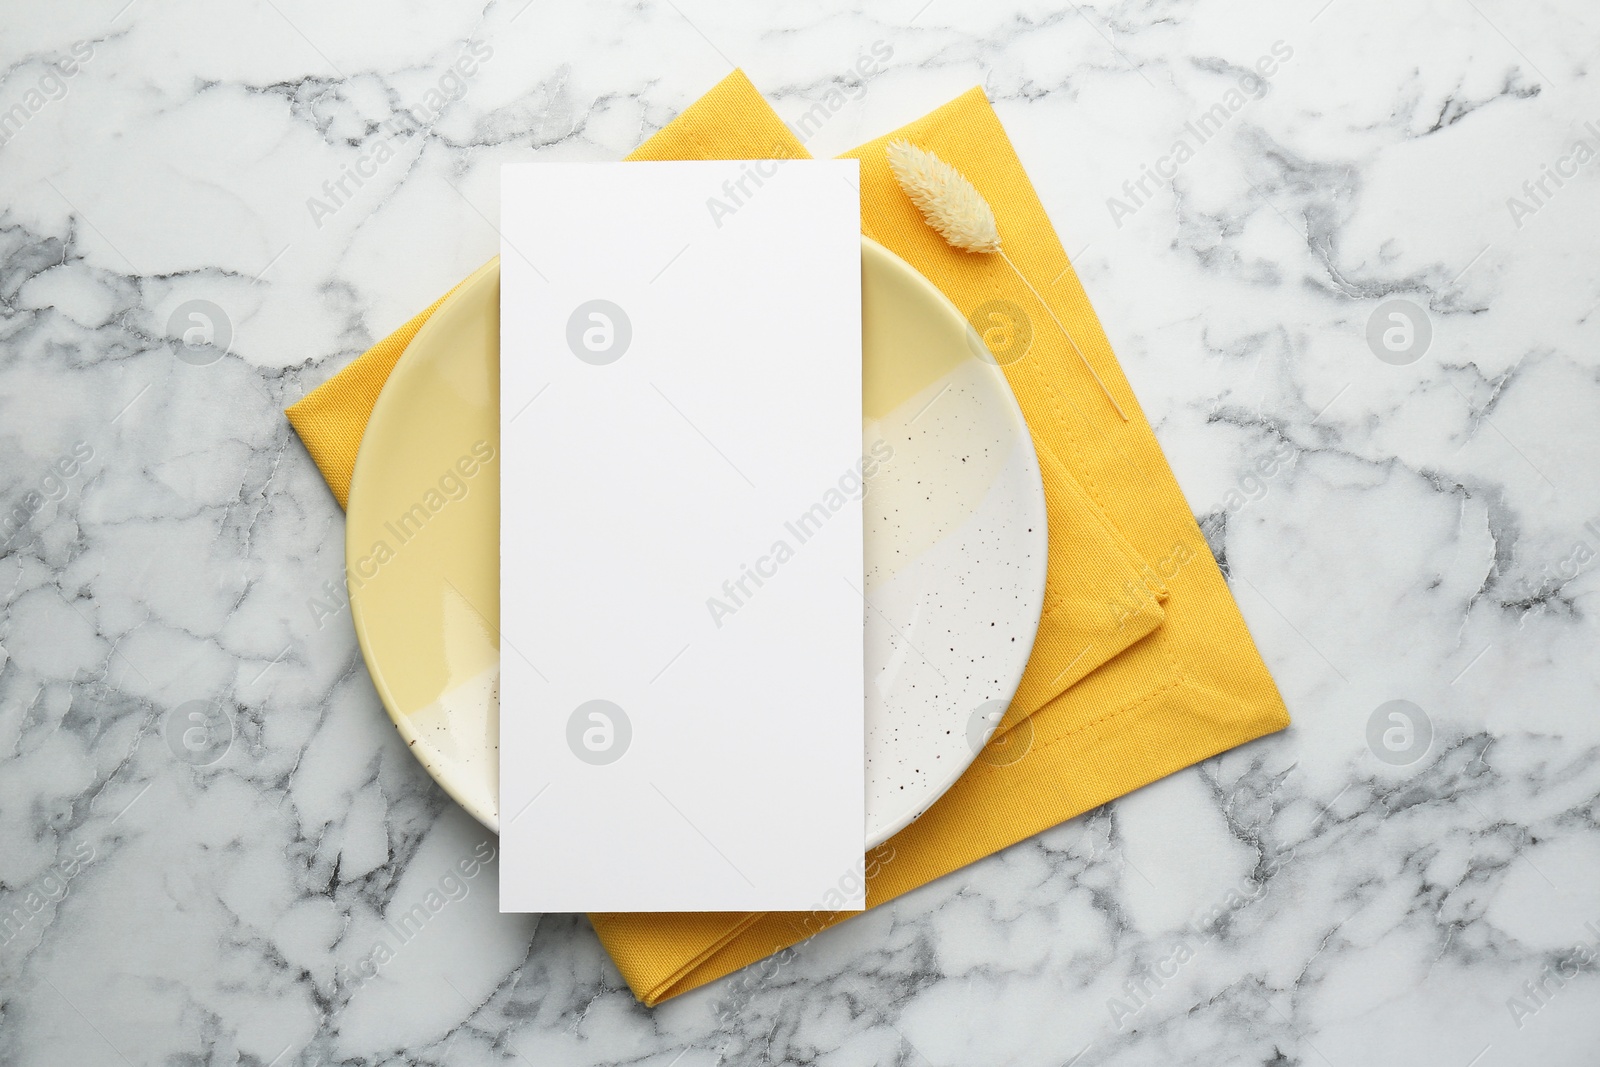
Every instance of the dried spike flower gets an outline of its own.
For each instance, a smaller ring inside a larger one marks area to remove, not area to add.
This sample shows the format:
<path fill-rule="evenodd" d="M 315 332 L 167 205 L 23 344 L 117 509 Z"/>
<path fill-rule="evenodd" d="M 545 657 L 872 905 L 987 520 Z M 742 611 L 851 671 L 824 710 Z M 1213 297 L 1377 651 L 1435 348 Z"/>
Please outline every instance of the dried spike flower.
<path fill-rule="evenodd" d="M 994 211 L 973 184 L 958 171 L 933 153 L 901 140 L 889 142 L 886 150 L 889 163 L 896 180 L 930 225 L 954 248 L 976 254 L 997 254 L 1013 271 L 1056 324 L 1123 421 L 1128 418 L 1053 310 L 1002 249 Z"/>
<path fill-rule="evenodd" d="M 937 156 L 901 139 L 888 144 L 887 153 L 891 168 L 898 182 L 929 223 L 954 247 L 973 253 L 997 253 L 1001 248 L 996 219 L 990 206 L 967 179 Z"/>

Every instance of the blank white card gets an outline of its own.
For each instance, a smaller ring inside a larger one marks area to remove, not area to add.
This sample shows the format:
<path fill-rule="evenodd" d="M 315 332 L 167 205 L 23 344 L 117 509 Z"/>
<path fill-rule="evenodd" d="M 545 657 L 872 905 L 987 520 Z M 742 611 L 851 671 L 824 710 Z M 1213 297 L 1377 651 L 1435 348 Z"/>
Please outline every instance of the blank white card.
<path fill-rule="evenodd" d="M 500 715 L 501 911 L 691 911 L 858 910 L 864 906 L 863 582 L 861 500 L 837 488 L 860 483 L 861 441 L 861 314 L 858 175 L 855 160 L 510 164 L 502 169 Z"/>

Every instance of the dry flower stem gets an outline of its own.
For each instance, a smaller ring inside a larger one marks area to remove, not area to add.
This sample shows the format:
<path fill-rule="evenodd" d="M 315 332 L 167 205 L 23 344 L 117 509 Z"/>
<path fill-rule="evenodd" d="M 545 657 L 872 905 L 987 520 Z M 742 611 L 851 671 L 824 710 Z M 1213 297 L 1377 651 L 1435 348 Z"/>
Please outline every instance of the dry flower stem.
<path fill-rule="evenodd" d="M 1060 330 L 1104 394 L 1122 421 L 1128 421 L 1128 417 L 1062 322 L 1058 318 L 1045 300 L 1010 259 L 1002 249 L 996 251 L 1033 295 Z"/>
<path fill-rule="evenodd" d="M 1018 277 L 1057 326 L 1120 418 L 1128 422 L 1128 417 L 1064 325 L 1044 298 L 1003 250 L 993 209 L 968 179 L 933 153 L 898 139 L 887 146 L 886 153 L 895 178 L 929 224 L 953 247 L 974 254 L 996 253 Z"/>

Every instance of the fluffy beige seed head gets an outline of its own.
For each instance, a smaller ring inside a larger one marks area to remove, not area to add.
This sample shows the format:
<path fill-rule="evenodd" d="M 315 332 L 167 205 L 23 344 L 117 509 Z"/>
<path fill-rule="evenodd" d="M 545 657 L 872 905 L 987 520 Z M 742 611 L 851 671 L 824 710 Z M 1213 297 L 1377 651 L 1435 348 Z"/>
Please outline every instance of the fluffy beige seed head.
<path fill-rule="evenodd" d="M 1018 278 L 1060 330 L 1119 417 L 1128 422 L 1128 416 L 1050 305 L 1002 249 L 995 215 L 991 207 L 969 180 L 934 154 L 901 139 L 887 144 L 886 155 L 896 180 L 927 221 L 952 247 L 972 253 L 996 254 Z"/>
<path fill-rule="evenodd" d="M 887 157 L 895 178 L 932 227 L 953 247 L 976 253 L 992 253 L 1000 250 L 1000 241 L 994 212 L 975 187 L 956 170 L 933 154 L 901 139 L 887 145 Z"/>

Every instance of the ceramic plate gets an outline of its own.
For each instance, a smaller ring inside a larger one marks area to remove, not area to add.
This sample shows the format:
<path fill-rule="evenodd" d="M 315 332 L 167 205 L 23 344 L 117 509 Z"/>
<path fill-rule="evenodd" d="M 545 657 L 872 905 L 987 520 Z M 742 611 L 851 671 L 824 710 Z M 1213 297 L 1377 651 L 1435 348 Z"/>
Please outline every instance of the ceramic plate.
<path fill-rule="evenodd" d="M 922 276 L 880 245 L 863 238 L 864 405 L 863 454 L 879 461 L 864 501 L 865 547 L 867 846 L 880 844 L 925 811 L 970 764 L 1021 680 L 1043 604 L 1047 549 L 1044 493 L 1031 438 L 1003 374 L 954 306 Z M 448 793 L 491 831 L 498 826 L 498 343 L 499 261 L 469 277 L 417 334 L 379 396 L 355 463 L 347 511 L 347 578 L 358 639 L 377 690 L 410 750 Z"/>

